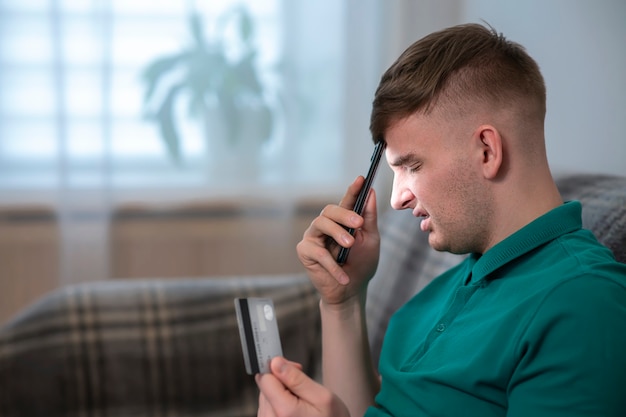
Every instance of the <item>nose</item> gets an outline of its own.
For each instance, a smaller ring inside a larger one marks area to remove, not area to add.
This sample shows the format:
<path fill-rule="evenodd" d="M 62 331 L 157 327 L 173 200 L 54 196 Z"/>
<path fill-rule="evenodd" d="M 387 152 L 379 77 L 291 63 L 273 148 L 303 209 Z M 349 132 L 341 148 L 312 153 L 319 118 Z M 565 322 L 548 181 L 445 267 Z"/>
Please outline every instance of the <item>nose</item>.
<path fill-rule="evenodd" d="M 412 191 L 405 185 L 398 175 L 394 175 L 391 197 L 391 206 L 396 210 L 402 210 L 415 207 L 416 198 Z"/>

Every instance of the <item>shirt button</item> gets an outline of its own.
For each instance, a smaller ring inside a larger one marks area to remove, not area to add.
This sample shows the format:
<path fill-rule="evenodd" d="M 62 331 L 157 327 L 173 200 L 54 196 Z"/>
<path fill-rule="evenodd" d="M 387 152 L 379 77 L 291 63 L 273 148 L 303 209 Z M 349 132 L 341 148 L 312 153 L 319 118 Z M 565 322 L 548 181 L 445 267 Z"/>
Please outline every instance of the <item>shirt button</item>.
<path fill-rule="evenodd" d="M 439 323 L 436 328 L 436 331 L 441 332 L 442 332 L 446 329 L 446 325 L 443 323 Z"/>

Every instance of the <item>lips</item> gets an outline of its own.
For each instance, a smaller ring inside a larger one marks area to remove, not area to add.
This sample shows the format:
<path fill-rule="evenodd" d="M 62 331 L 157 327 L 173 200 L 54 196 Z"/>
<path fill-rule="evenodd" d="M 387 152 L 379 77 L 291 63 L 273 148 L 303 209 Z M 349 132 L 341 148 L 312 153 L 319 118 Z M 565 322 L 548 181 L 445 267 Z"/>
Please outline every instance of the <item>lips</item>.
<path fill-rule="evenodd" d="M 429 231 L 430 227 L 430 216 L 423 216 L 423 217 L 420 224 L 420 229 L 424 232 L 425 232 Z"/>
<path fill-rule="evenodd" d="M 421 217 L 422 219 L 420 224 L 420 228 L 423 232 L 427 232 L 430 228 L 430 217 L 428 213 L 423 210 L 419 209 L 415 209 L 413 213 L 414 217 Z"/>

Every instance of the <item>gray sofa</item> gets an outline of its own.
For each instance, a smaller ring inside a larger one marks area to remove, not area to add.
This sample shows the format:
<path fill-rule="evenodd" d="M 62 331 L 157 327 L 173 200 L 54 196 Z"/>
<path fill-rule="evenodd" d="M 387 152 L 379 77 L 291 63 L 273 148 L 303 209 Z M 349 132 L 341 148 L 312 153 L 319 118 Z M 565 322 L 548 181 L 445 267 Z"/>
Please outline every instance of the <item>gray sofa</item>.
<path fill-rule="evenodd" d="M 285 356 L 303 364 L 306 372 L 315 377 L 319 376 L 320 356 L 320 329 L 317 295 L 304 274 L 289 276 L 277 276 L 176 280 L 116 281 L 70 286 L 46 295 L 0 329 L 0 417 L 30 416 L 255 416 L 257 407 L 257 391 L 253 378 L 245 373 L 232 298 L 244 296 L 268 296 L 274 300 Z M 419 231 L 419 223 L 407 212 L 396 212 L 389 210 L 380 220 L 382 242 L 379 272 L 370 284 L 367 307 L 370 341 L 376 362 L 389 317 L 403 303 L 441 272 L 460 261 L 459 256 L 436 252 L 428 247 L 425 235 Z M 587 174 L 562 176 L 556 180 L 565 200 L 578 199 L 583 203 L 584 225 L 592 230 L 621 262 L 626 262 L 626 178 Z"/>

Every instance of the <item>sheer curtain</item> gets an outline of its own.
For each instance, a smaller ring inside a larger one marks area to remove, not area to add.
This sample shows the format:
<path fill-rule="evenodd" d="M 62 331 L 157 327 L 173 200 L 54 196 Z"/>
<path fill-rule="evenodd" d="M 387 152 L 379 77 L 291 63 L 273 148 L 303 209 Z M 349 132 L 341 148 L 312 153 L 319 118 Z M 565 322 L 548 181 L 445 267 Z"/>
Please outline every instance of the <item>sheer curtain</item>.
<path fill-rule="evenodd" d="M 138 203 L 160 205 L 198 200 L 274 198 L 287 206 L 297 199 L 342 192 L 347 182 L 364 170 L 370 153 L 368 123 L 371 98 L 380 74 L 383 39 L 381 29 L 385 2 L 370 0 L 295 2 L 286 0 L 204 1 L 5 0 L 0 5 L 0 205 L 41 205 L 53 208 L 61 226 L 61 257 L 60 284 L 110 278 L 109 234 L 112 210 L 121 205 Z M 163 102 L 189 70 L 183 65 L 162 76 L 150 100 L 146 100 L 149 83 L 145 75 L 152 62 L 190 50 L 196 40 L 190 18 L 198 15 L 204 41 L 216 51 L 218 42 L 224 43 L 222 60 L 236 62 L 248 55 L 252 64 L 238 70 L 255 72 L 244 77 L 243 84 L 259 81 L 254 98 L 249 90 L 229 101 L 218 93 L 204 93 L 204 115 L 194 111 L 194 91 L 181 89 L 169 108 L 179 137 L 177 155 L 164 133 Z M 260 143 L 224 144 L 228 132 L 219 109 L 226 103 L 232 106 L 247 103 L 247 113 L 235 120 L 237 131 L 247 138 L 271 124 Z M 262 101 L 272 116 L 261 119 L 258 102 Z M 246 47 L 255 50 L 246 56 Z"/>

